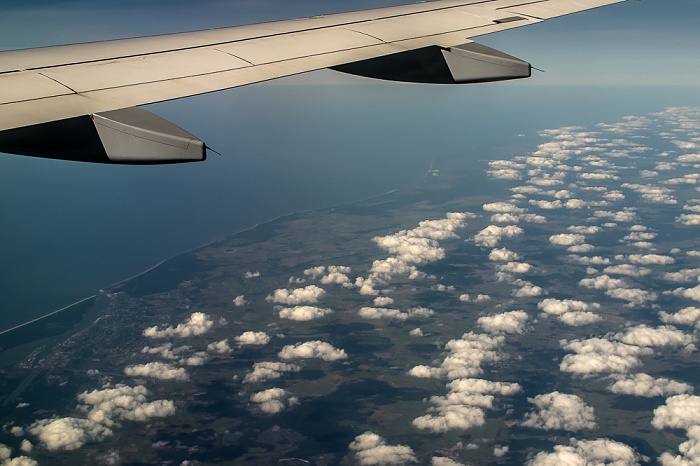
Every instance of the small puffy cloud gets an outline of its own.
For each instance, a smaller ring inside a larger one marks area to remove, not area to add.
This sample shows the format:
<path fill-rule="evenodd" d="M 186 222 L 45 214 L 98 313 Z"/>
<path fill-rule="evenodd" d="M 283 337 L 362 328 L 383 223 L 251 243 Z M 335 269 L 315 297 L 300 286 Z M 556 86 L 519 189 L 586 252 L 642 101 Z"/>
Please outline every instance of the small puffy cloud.
<path fill-rule="evenodd" d="M 183 353 L 185 353 L 191 350 L 191 347 L 186 345 L 176 347 L 172 343 L 168 342 L 158 346 L 152 347 L 148 346 L 142 347 L 141 353 L 144 354 L 157 355 L 165 359 L 173 360 L 177 360 L 181 358 Z"/>
<path fill-rule="evenodd" d="M 585 244 L 580 244 L 571 246 L 567 248 L 567 251 L 574 253 L 586 253 L 591 251 L 595 249 L 595 246 L 594 246 L 590 244 L 583 243 Z"/>
<path fill-rule="evenodd" d="M 354 451 L 359 465 L 404 465 L 402 464 L 417 462 L 416 456 L 410 447 L 402 445 L 388 445 L 382 437 L 372 432 L 368 431 L 355 437 L 354 441 L 349 445 L 349 449 Z"/>
<path fill-rule="evenodd" d="M 40 420 L 32 424 L 29 429 L 29 433 L 36 436 L 47 449 L 52 451 L 59 450 L 77 450 L 87 443 L 101 441 L 114 433 L 107 427 L 98 422 L 71 417 L 64 418 Z"/>
<path fill-rule="evenodd" d="M 282 308 L 279 312 L 279 317 L 295 321 L 309 321 L 323 317 L 334 312 L 330 309 L 328 309 L 305 305 L 306 306 L 296 306 L 289 308 Z"/>
<path fill-rule="evenodd" d="M 373 241 L 381 248 L 389 252 L 390 258 L 374 262 L 370 276 L 366 279 L 355 281 L 362 294 L 377 294 L 373 287 L 375 279 L 386 282 L 395 274 L 407 275 L 411 278 L 418 278 L 424 275 L 417 271 L 415 265 L 422 265 L 443 259 L 445 255 L 444 249 L 439 246 L 438 240 L 452 239 L 459 238 L 454 231 L 465 226 L 465 220 L 473 214 L 452 212 L 447 214 L 445 219 L 421 221 L 417 227 L 411 230 L 404 230 L 391 235 L 380 237 L 374 237 Z"/>
<path fill-rule="evenodd" d="M 518 383 L 495 382 L 483 379 L 473 378 L 462 378 L 451 381 L 447 385 L 451 393 L 456 393 L 474 395 L 480 395 L 495 394 L 505 396 L 510 396 L 520 392 L 522 388 Z"/>
<path fill-rule="evenodd" d="M 342 266 L 328 266 L 326 269 L 326 274 L 320 278 L 320 284 L 332 284 L 341 285 L 345 287 L 351 287 L 351 281 L 347 274 L 351 272 L 350 267 Z"/>
<path fill-rule="evenodd" d="M 402 312 L 396 309 L 386 308 L 366 307 L 362 307 L 358 312 L 359 316 L 366 319 L 384 319 L 401 321 L 405 321 L 409 317 L 409 313 Z"/>
<path fill-rule="evenodd" d="M 37 436 L 48 450 L 75 450 L 87 443 L 101 441 L 114 433 L 110 428 L 117 420 L 146 421 L 152 419 L 166 417 L 175 413 L 175 407 L 172 401 L 166 400 L 147 401 L 148 390 L 143 386 L 130 387 L 122 384 L 114 386 L 106 386 L 101 389 L 81 393 L 78 397 L 79 402 L 78 411 L 83 412 L 87 418 L 68 417 L 64 418 L 40 420 L 31 425 L 28 430 L 33 435 Z"/>
<path fill-rule="evenodd" d="M 11 449 L 5 445 L 0 444 L 0 466 L 38 466 L 38 462 L 26 456 L 22 456 L 11 458 Z M 26 439 L 22 441 L 22 446 L 19 448 L 25 453 L 31 452 L 31 443 Z M 25 451 L 24 446 L 25 444 L 29 444 L 30 447 L 28 451 Z"/>
<path fill-rule="evenodd" d="M 643 355 L 648 355 L 653 353 L 651 348 L 625 344 L 621 342 L 598 338 L 593 338 L 585 340 L 561 341 L 560 343 L 563 349 L 572 351 L 576 354 L 567 354 L 563 359 L 560 365 L 560 371 L 568 372 L 586 376 L 608 372 L 613 373 L 626 373 L 641 364 L 639 357 Z"/>
<path fill-rule="evenodd" d="M 693 387 L 685 383 L 675 381 L 664 378 L 654 378 L 647 374 L 641 373 L 631 375 L 617 376 L 614 377 L 615 382 L 611 384 L 608 388 L 612 393 L 648 397 L 665 396 L 692 393 Z"/>
<path fill-rule="evenodd" d="M 326 270 L 326 266 L 318 266 L 316 267 L 310 268 L 303 271 L 304 275 L 309 277 L 312 279 L 316 279 L 324 274 Z"/>
<path fill-rule="evenodd" d="M 606 258 L 599 256 L 589 256 L 591 257 L 572 255 L 567 255 L 567 259 L 580 264 L 585 265 L 607 265 L 611 263 L 610 259 L 606 257 Z"/>
<path fill-rule="evenodd" d="M 287 289 L 277 289 L 270 295 L 266 297 L 266 300 L 277 304 L 298 305 L 304 303 L 317 303 L 326 293 L 323 289 L 315 285 L 310 285 L 303 288 L 299 288 L 291 290 Z"/>
<path fill-rule="evenodd" d="M 497 269 L 502 272 L 510 274 L 523 274 L 529 272 L 533 268 L 530 264 L 522 262 L 512 262 L 514 261 L 503 264 L 497 265 Z"/>
<path fill-rule="evenodd" d="M 674 455 L 668 452 L 664 452 L 659 458 L 660 463 L 664 466 L 692 466 L 700 464 L 700 425 L 693 425 L 687 429 L 688 441 L 682 443 L 677 447 L 681 455 Z"/>
<path fill-rule="evenodd" d="M 250 401 L 255 404 L 256 408 L 266 414 L 276 414 L 286 410 L 298 404 L 299 400 L 284 389 L 278 388 L 272 388 L 259 392 L 255 393 L 250 397 Z"/>
<path fill-rule="evenodd" d="M 671 272 L 663 274 L 663 279 L 667 280 L 680 283 L 687 282 L 697 282 L 700 277 L 700 268 L 696 268 L 694 269 L 682 269 L 676 272 Z"/>
<path fill-rule="evenodd" d="M 596 233 L 600 233 L 603 229 L 598 226 L 594 225 L 572 225 L 566 229 L 573 233 L 581 235 L 592 235 Z"/>
<path fill-rule="evenodd" d="M 544 210 L 553 210 L 562 208 L 564 205 L 561 200 L 548 201 L 546 200 L 536 200 L 532 199 L 528 201 L 532 205 Z"/>
<path fill-rule="evenodd" d="M 539 286 L 534 285 L 530 282 L 521 280 L 517 280 L 513 283 L 520 287 L 512 292 L 514 297 L 535 297 L 549 294 L 546 290 Z"/>
<path fill-rule="evenodd" d="M 520 385 L 513 383 L 492 382 L 484 379 L 466 378 L 454 380 L 447 385 L 449 391 L 446 396 L 431 396 L 431 402 L 434 406 L 428 410 L 432 413 L 414 419 L 413 424 L 417 428 L 434 432 L 444 432 L 450 430 L 463 430 L 482 425 L 485 420 L 485 409 L 493 409 L 494 395 L 510 396 L 521 391 Z"/>
<path fill-rule="evenodd" d="M 388 306 L 394 304 L 394 299 L 390 297 L 384 296 L 379 296 L 375 298 L 374 298 L 373 302 L 374 306 L 379 307 L 383 307 Z"/>
<path fill-rule="evenodd" d="M 617 289 L 610 289 L 604 293 L 613 298 L 629 301 L 628 302 L 627 306 L 632 306 L 641 305 L 649 301 L 654 301 L 658 298 L 656 293 L 634 288 L 619 288 Z"/>
<path fill-rule="evenodd" d="M 639 466 L 642 457 L 632 448 L 622 443 L 607 439 L 600 438 L 592 440 L 584 440 L 570 439 L 571 446 L 559 445 L 555 446 L 553 453 L 541 452 L 527 462 L 527 466 L 548 466 L 569 465 L 574 466 L 603 465 L 626 466 Z"/>
<path fill-rule="evenodd" d="M 676 222 L 682 225 L 687 226 L 695 226 L 700 225 L 700 214 L 682 214 L 676 217 Z"/>
<path fill-rule="evenodd" d="M 684 163 L 696 163 L 700 162 L 700 153 L 691 153 L 693 154 L 688 154 L 682 155 L 677 158 L 678 161 Z"/>
<path fill-rule="evenodd" d="M 25 439 L 23 439 L 20 445 L 20 450 L 25 453 L 30 453 L 33 449 L 33 445 L 29 440 Z M 21 463 L 14 465 L 11 462 L 8 466 L 21 466 Z M 24 463 L 25 465 L 29 465 L 31 463 Z M 39 463 L 34 463 L 37 464 Z"/>
<path fill-rule="evenodd" d="M 608 290 L 622 288 L 628 288 L 628 283 L 623 279 L 613 278 L 607 275 L 601 275 L 596 277 L 583 279 L 579 281 L 580 285 L 588 288 L 601 290 L 602 289 Z"/>
<path fill-rule="evenodd" d="M 533 398 L 528 398 L 529 402 L 535 405 L 535 410 L 527 414 L 521 425 L 544 430 L 564 430 L 574 432 L 584 429 L 594 429 L 598 426 L 595 421 L 595 413 L 593 408 L 585 404 L 581 398 L 575 395 L 561 393 L 557 391 L 551 393 L 538 395 Z"/>
<path fill-rule="evenodd" d="M 431 460 L 431 466 L 465 466 L 464 464 L 451 459 L 447 457 L 433 457 Z"/>
<path fill-rule="evenodd" d="M 654 417 L 652 421 L 652 425 L 659 430 L 664 428 L 681 429 L 688 429 L 693 426 L 700 425 L 700 397 L 688 394 L 681 394 L 667 398 L 664 405 L 660 406 L 654 410 Z"/>
<path fill-rule="evenodd" d="M 200 312 L 195 312 L 184 322 L 179 324 L 175 327 L 170 326 L 160 329 L 156 326 L 148 328 L 143 331 L 143 335 L 150 338 L 165 338 L 169 337 L 184 338 L 195 336 L 203 335 L 213 328 L 214 323 L 207 314 Z"/>
<path fill-rule="evenodd" d="M 247 331 L 234 338 L 234 339 L 238 346 L 255 345 L 260 346 L 265 345 L 270 342 L 270 337 L 264 332 L 260 331 L 256 332 L 252 331 Z"/>
<path fill-rule="evenodd" d="M 244 274 L 244 278 L 248 279 L 252 278 L 256 278 L 260 277 L 260 272 L 258 271 L 253 272 L 249 271 L 248 271 Z"/>
<path fill-rule="evenodd" d="M 297 365 L 279 362 L 274 362 L 264 361 L 253 364 L 253 370 L 247 374 L 244 379 L 244 383 L 256 383 L 268 380 L 280 378 L 287 373 L 300 371 L 301 367 Z"/>
<path fill-rule="evenodd" d="M 111 427 L 113 419 L 121 419 L 144 422 L 152 419 L 166 417 L 174 414 L 176 409 L 173 402 L 169 400 L 156 400 L 151 402 L 147 402 L 148 390 L 143 386 L 130 387 L 122 384 L 114 386 L 106 386 L 101 389 L 83 392 L 78 396 L 79 410 L 86 413 L 89 420 L 100 422 Z"/>
<path fill-rule="evenodd" d="M 409 371 L 409 375 L 420 378 L 435 378 L 452 380 L 467 377 L 477 376 L 483 373 L 482 365 L 501 360 L 498 350 L 506 339 L 502 336 L 493 336 L 469 332 L 464 334 L 462 338 L 448 341 L 445 346 L 446 352 L 444 359 L 438 367 L 420 365 L 414 367 Z"/>
<path fill-rule="evenodd" d="M 517 310 L 489 316 L 484 316 L 479 318 L 477 322 L 484 330 L 490 333 L 523 333 L 525 328 L 525 324 L 528 318 L 528 314 L 521 310 Z"/>
<path fill-rule="evenodd" d="M 633 265 L 629 264 L 621 264 L 604 268 L 603 273 L 606 274 L 617 275 L 621 275 L 639 278 L 649 275 L 651 273 L 651 269 L 641 267 L 637 267 Z"/>
<path fill-rule="evenodd" d="M 506 262 L 516 261 L 520 259 L 520 256 L 516 253 L 505 248 L 496 248 L 491 251 L 489 255 L 489 260 L 493 261 Z"/>
<path fill-rule="evenodd" d="M 700 308 L 692 307 L 686 307 L 674 314 L 670 314 L 663 311 L 659 311 L 659 317 L 664 323 L 671 324 L 688 325 L 697 327 L 700 323 Z"/>
<path fill-rule="evenodd" d="M 518 223 L 522 216 L 509 213 L 498 213 L 492 215 L 490 219 L 491 223 L 500 223 L 511 224 Z"/>
<path fill-rule="evenodd" d="M 508 202 L 494 202 L 492 203 L 488 203 L 483 205 L 483 210 L 488 212 L 507 213 L 524 213 L 525 209 L 518 207 L 512 203 Z"/>
<path fill-rule="evenodd" d="M 495 445 L 493 453 L 495 458 L 501 458 L 507 455 L 509 451 L 509 447 L 507 446 Z"/>
<path fill-rule="evenodd" d="M 518 216 L 518 220 L 521 220 L 525 222 L 539 224 L 547 223 L 547 218 L 544 216 L 537 214 L 533 214 L 527 213 L 529 214 L 522 214 Z"/>
<path fill-rule="evenodd" d="M 549 242 L 554 245 L 565 246 L 569 246 L 582 244 L 585 240 L 585 236 L 578 234 L 557 234 L 549 237 Z"/>
<path fill-rule="evenodd" d="M 409 332 L 409 335 L 419 337 L 425 336 L 421 328 L 415 328 Z"/>
<path fill-rule="evenodd" d="M 419 307 L 411 309 L 408 312 L 409 316 L 428 317 L 432 316 L 434 313 L 434 311 L 428 308 L 422 307 Z"/>
<path fill-rule="evenodd" d="M 232 350 L 228 342 L 228 338 L 217 342 L 211 343 L 207 346 L 207 351 L 212 353 L 223 354 L 228 354 L 232 352 Z"/>
<path fill-rule="evenodd" d="M 669 256 L 654 254 L 632 254 L 627 257 L 627 260 L 632 263 L 642 265 L 669 265 L 675 263 L 675 259 Z"/>
<path fill-rule="evenodd" d="M 579 178 L 586 180 L 619 180 L 619 177 L 611 173 L 607 172 L 593 172 L 589 173 L 580 173 Z"/>
<path fill-rule="evenodd" d="M 552 298 L 548 298 L 538 303 L 538 308 L 547 314 L 559 316 L 568 312 L 577 311 L 588 311 L 600 309 L 600 305 L 597 303 L 587 303 L 582 301 L 565 299 L 561 300 Z"/>
<path fill-rule="evenodd" d="M 693 335 L 689 335 L 672 326 L 662 326 L 654 328 L 642 324 L 637 326 L 628 328 L 625 332 L 615 335 L 616 339 L 630 345 L 635 345 L 645 347 L 686 347 L 697 341 Z"/>
<path fill-rule="evenodd" d="M 438 284 L 433 286 L 430 288 L 437 291 L 444 292 L 455 291 L 455 287 L 451 285 Z"/>
<path fill-rule="evenodd" d="M 549 298 L 542 301 L 538 304 L 538 308 L 542 310 L 547 315 L 551 315 L 555 316 L 562 322 L 567 325 L 574 326 L 580 326 L 590 324 L 601 320 L 601 317 L 590 311 L 600 309 L 599 303 L 587 303 L 582 301 L 572 300 L 561 300 Z"/>
<path fill-rule="evenodd" d="M 245 306 L 246 302 L 244 296 L 245 295 L 240 295 L 238 296 L 232 300 L 233 304 L 237 307 L 241 307 Z"/>
<path fill-rule="evenodd" d="M 587 207 L 588 205 L 586 202 L 580 199 L 569 199 L 564 203 L 564 207 L 568 209 L 582 209 Z"/>
<path fill-rule="evenodd" d="M 412 423 L 416 428 L 436 433 L 446 432 L 450 430 L 467 430 L 476 427 L 482 426 L 485 422 L 485 414 L 482 408 L 462 405 L 448 405 L 434 409 L 436 414 L 427 414 L 414 419 Z"/>
<path fill-rule="evenodd" d="M 519 171 L 515 169 L 509 168 L 501 168 L 499 169 L 493 169 L 487 171 L 488 176 L 496 179 L 511 180 L 521 180 L 521 175 Z"/>
<path fill-rule="evenodd" d="M 489 225 L 475 235 L 473 239 L 476 244 L 483 247 L 494 247 L 504 238 L 510 238 L 521 235 L 524 231 L 523 229 L 515 225 L 509 225 L 502 227 L 495 225 Z"/>
<path fill-rule="evenodd" d="M 385 259 L 374 261 L 370 270 L 371 274 L 368 278 L 357 277 L 355 286 L 360 288 L 361 294 L 378 294 L 375 292 L 362 293 L 362 287 L 366 285 L 373 286 L 375 281 L 382 284 L 391 280 L 394 275 L 404 275 L 411 279 L 417 279 L 426 275 L 418 271 L 416 265 L 411 265 L 403 259 L 391 256 Z M 434 258 L 438 260 L 444 257 L 444 250 L 440 249 L 442 253 Z"/>
<path fill-rule="evenodd" d="M 678 288 L 669 293 L 697 301 L 700 301 L 700 285 L 690 288 Z"/>
<path fill-rule="evenodd" d="M 179 368 L 167 363 L 157 362 L 152 362 L 145 364 L 133 365 L 125 367 L 124 372 L 127 376 L 134 377 L 145 377 L 163 380 L 168 380 L 185 381 L 189 380 L 189 376 L 184 368 Z"/>
<path fill-rule="evenodd" d="M 609 219 L 615 222 L 634 222 L 638 221 L 638 217 L 633 208 L 624 210 L 616 212 L 604 211 L 595 211 L 594 216 L 598 218 L 604 218 Z"/>
<path fill-rule="evenodd" d="M 563 323 L 570 326 L 576 327 L 591 324 L 602 320 L 601 316 L 592 312 L 580 312 L 568 312 L 563 314 L 559 316 L 559 320 Z"/>
<path fill-rule="evenodd" d="M 328 343 L 316 340 L 286 346 L 277 354 L 282 360 L 297 359 L 311 359 L 309 358 L 321 359 L 325 361 L 333 361 L 347 359 L 347 355 L 344 350 L 335 348 Z"/>
<path fill-rule="evenodd" d="M 640 194 L 643 200 L 651 203 L 666 204 L 672 205 L 677 204 L 677 200 L 672 195 L 673 191 L 668 188 L 651 185 L 649 184 L 645 185 L 630 183 L 623 183 L 622 186 L 626 188 L 631 189 Z"/>

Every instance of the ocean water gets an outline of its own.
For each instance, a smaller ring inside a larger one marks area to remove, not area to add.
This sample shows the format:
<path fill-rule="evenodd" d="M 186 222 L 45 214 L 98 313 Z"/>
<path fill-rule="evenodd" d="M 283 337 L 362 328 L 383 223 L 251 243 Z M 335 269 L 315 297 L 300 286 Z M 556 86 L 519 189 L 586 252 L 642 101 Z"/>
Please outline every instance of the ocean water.
<path fill-rule="evenodd" d="M 340 204 L 377 195 L 410 184 L 426 173 L 433 159 L 448 156 L 487 158 L 499 147 L 535 142 L 538 129 L 616 121 L 625 115 L 653 112 L 670 106 L 700 105 L 699 88 L 662 88 L 544 87 L 507 83 L 466 86 L 432 86 L 352 82 L 346 85 L 264 84 L 153 106 L 149 109 L 191 131 L 223 155 L 212 154 L 205 163 L 175 166 L 137 167 L 104 166 L 0 155 L 0 331 L 43 315 L 84 298 L 113 283 L 134 275 L 169 257 L 284 214 Z"/>

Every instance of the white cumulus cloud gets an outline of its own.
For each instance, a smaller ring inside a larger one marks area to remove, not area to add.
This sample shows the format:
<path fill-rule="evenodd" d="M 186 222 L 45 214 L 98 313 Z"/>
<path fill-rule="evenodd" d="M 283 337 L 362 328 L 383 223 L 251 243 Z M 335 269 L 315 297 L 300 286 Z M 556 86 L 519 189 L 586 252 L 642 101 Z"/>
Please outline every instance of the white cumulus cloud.
<path fill-rule="evenodd" d="M 299 403 L 298 398 L 293 396 L 285 390 L 280 388 L 272 388 L 260 392 L 254 393 L 250 398 L 250 402 L 255 403 L 255 407 L 265 414 L 276 414 L 280 412 L 285 411 Z"/>
<path fill-rule="evenodd" d="M 335 348 L 328 343 L 316 340 L 286 346 L 277 354 L 282 360 L 297 359 L 321 359 L 325 361 L 333 361 L 347 359 L 347 355 L 344 350 Z"/>
<path fill-rule="evenodd" d="M 574 432 L 585 429 L 593 429 L 597 427 L 594 408 L 587 406 L 580 397 L 570 394 L 564 394 L 556 391 L 551 393 L 538 395 L 533 398 L 528 398 L 529 402 L 535 405 L 535 410 L 527 414 L 521 425 L 538 429 L 549 430 L 564 430 Z"/>
<path fill-rule="evenodd" d="M 266 297 L 266 300 L 277 304 L 298 305 L 304 303 L 316 303 L 325 295 L 325 291 L 321 288 L 315 285 L 310 285 L 303 288 L 299 288 L 291 290 L 287 289 L 277 289 L 270 295 Z"/>
<path fill-rule="evenodd" d="M 323 317 L 334 312 L 330 309 L 317 307 L 305 305 L 306 306 L 296 306 L 289 308 L 282 308 L 279 312 L 279 317 L 295 321 L 309 321 Z"/>
<path fill-rule="evenodd" d="M 484 330 L 490 333 L 514 333 L 521 334 L 525 329 L 525 324 L 528 319 L 528 314 L 521 310 L 517 310 L 493 315 L 480 317 L 477 322 Z"/>
<path fill-rule="evenodd" d="M 247 331 L 234 338 L 235 342 L 240 346 L 244 346 L 251 345 L 261 346 L 265 345 L 270 342 L 270 337 L 265 332 L 259 331 L 258 332 L 252 331 Z"/>
<path fill-rule="evenodd" d="M 150 338 L 165 338 L 169 337 L 184 338 L 195 336 L 203 335 L 213 328 L 214 324 L 213 320 L 206 314 L 201 312 L 195 312 L 184 322 L 180 323 L 175 327 L 170 326 L 160 329 L 156 326 L 148 328 L 143 331 L 143 335 Z"/>

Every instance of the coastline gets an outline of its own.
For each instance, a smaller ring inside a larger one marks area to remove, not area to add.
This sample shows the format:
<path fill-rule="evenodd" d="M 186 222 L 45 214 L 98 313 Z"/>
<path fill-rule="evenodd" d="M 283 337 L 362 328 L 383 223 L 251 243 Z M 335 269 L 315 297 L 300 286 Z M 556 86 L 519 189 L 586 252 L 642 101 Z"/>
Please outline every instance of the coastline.
<path fill-rule="evenodd" d="M 75 329 L 86 325 L 85 319 L 91 314 L 99 296 L 105 292 L 125 285 L 177 258 L 191 253 L 223 240 L 247 233 L 258 228 L 295 215 L 301 215 L 322 210 L 329 210 L 346 207 L 358 203 L 381 198 L 412 187 L 423 181 L 433 173 L 435 162 L 434 157 L 430 162 L 428 169 L 411 182 L 399 188 L 395 188 L 381 193 L 332 205 L 288 212 L 250 226 L 230 234 L 219 236 L 199 245 L 171 256 L 142 271 L 113 283 L 101 289 L 96 293 L 54 311 L 7 329 L 0 331 L 0 367 L 10 365 L 18 362 L 30 355 L 34 356 L 41 346 L 53 339 L 73 334 Z M 80 318 L 76 321 L 70 317 L 75 317 L 71 311 L 79 314 Z M 82 305 L 92 302 L 90 309 L 83 309 Z M 70 322 L 56 322 L 62 318 Z M 31 334 L 32 339 L 23 339 Z M 22 354 L 9 355 L 10 352 Z"/>

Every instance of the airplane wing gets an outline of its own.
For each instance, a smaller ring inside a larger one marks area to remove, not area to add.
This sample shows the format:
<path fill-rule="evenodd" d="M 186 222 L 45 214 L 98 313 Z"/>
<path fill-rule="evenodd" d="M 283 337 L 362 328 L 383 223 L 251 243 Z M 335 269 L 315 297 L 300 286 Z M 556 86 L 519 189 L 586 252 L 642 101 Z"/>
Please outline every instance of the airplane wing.
<path fill-rule="evenodd" d="M 530 77 L 529 63 L 472 42 L 472 38 L 618 2 L 625 0 L 439 0 L 416 4 L 219 29 L 119 40 L 0 52 L 0 152 L 61 159 L 109 163 L 170 163 L 205 159 L 206 145 L 179 127 L 136 106 L 221 90 L 324 68 L 380 79 L 433 83 L 468 83 Z"/>

